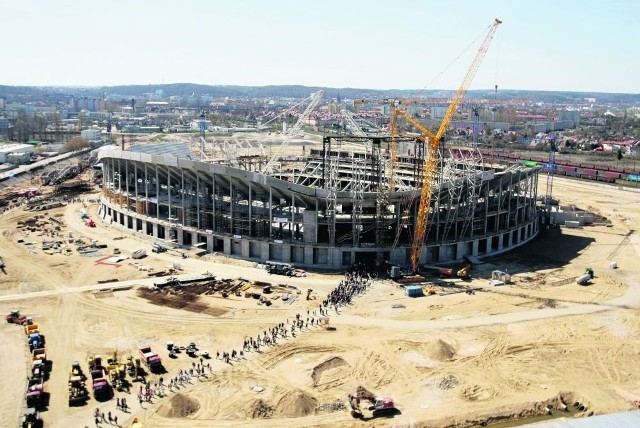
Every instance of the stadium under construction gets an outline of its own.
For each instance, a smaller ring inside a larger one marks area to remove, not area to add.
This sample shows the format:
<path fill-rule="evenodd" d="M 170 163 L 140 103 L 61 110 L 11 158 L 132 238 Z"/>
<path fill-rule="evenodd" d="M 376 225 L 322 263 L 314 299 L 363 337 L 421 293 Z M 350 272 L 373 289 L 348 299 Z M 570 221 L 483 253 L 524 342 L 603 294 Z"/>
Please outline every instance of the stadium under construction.
<path fill-rule="evenodd" d="M 159 239 L 173 240 L 179 245 L 196 247 L 257 262 L 280 261 L 311 268 L 338 269 L 357 263 L 409 265 L 423 178 L 424 158 L 431 156 L 425 143 L 415 138 L 397 138 L 396 156 L 390 156 L 390 137 L 362 137 L 325 135 L 322 144 L 303 155 L 279 158 L 275 165 L 263 157 L 253 156 L 247 161 L 230 160 L 206 161 L 197 159 L 185 143 L 140 144 L 125 150 L 106 150 L 100 156 L 104 177 L 100 213 L 103 218 L 130 230 Z M 433 183 L 427 228 L 419 263 L 441 263 L 503 252 L 521 245 L 536 236 L 538 229 L 536 202 L 539 168 L 516 164 L 506 167 L 486 165 L 479 150 L 439 146 L 437 176 Z"/>

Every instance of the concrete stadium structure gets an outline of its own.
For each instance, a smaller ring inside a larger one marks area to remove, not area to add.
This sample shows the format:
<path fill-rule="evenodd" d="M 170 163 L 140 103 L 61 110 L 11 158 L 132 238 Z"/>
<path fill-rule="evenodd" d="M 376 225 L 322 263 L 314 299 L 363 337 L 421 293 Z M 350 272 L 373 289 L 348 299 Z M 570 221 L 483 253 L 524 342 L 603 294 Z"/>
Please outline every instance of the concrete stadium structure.
<path fill-rule="evenodd" d="M 312 149 L 308 155 L 287 157 L 269 175 L 258 171 L 264 159 L 256 163 L 239 160 L 197 161 L 185 144 L 166 143 L 134 146 L 127 150 L 108 150 L 99 155 L 103 168 L 103 192 L 100 214 L 104 219 L 157 239 L 172 240 L 181 246 L 197 246 L 209 251 L 261 262 L 269 260 L 287 262 L 300 266 L 337 270 L 357 262 L 408 265 L 421 182 L 424 146 L 419 140 L 405 139 L 398 142 L 395 161 L 389 159 L 389 140 L 384 138 L 362 139 L 351 137 L 325 136 L 322 149 Z M 536 193 L 539 169 L 516 165 L 497 170 L 486 167 L 478 151 L 452 148 L 438 152 L 439 172 L 433 195 L 427 233 L 420 263 L 439 263 L 460 260 L 467 256 L 482 256 L 507 251 L 532 239 L 538 232 Z"/>

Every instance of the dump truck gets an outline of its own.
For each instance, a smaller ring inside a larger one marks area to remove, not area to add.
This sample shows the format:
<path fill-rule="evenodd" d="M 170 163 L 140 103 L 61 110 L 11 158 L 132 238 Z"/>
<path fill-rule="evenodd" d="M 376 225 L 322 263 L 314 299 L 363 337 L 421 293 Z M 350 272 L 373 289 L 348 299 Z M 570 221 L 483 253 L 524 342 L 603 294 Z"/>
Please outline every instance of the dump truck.
<path fill-rule="evenodd" d="M 41 363 L 46 363 L 46 351 L 44 347 L 40 348 L 36 348 L 32 350 L 32 360 L 34 361 L 39 360 L 43 362 Z"/>
<path fill-rule="evenodd" d="M 102 357 L 99 355 L 90 355 L 88 358 L 89 371 L 95 370 L 99 370 L 103 369 L 102 361 Z"/>
<path fill-rule="evenodd" d="M 31 369 L 32 377 L 37 378 L 44 378 L 45 377 L 47 368 L 45 363 L 42 360 L 38 359 L 39 360 L 33 360 Z"/>
<path fill-rule="evenodd" d="M 27 323 L 27 318 L 25 315 L 21 315 L 19 311 L 20 310 L 13 310 L 8 314 L 7 314 L 5 318 L 7 323 L 12 323 L 20 325 L 26 325 Z"/>
<path fill-rule="evenodd" d="M 32 334 L 38 333 L 39 331 L 38 324 L 31 324 L 29 325 L 25 325 L 24 330 L 26 335 L 29 336 Z"/>
<path fill-rule="evenodd" d="M 91 377 L 93 394 L 95 399 L 100 400 L 110 398 L 111 392 L 111 388 L 105 375 L 103 369 L 96 369 L 90 371 Z"/>
<path fill-rule="evenodd" d="M 151 351 L 151 347 L 144 347 L 139 349 L 139 353 L 141 358 L 141 360 L 152 373 L 161 369 L 162 365 L 161 359 L 159 355 Z"/>
<path fill-rule="evenodd" d="M 39 333 L 32 333 L 31 335 L 30 333 L 28 340 L 29 348 L 31 352 L 35 349 L 39 348 L 43 348 L 45 344 L 44 336 Z"/>
<path fill-rule="evenodd" d="M 43 378 L 31 377 L 28 382 L 25 397 L 27 406 L 32 407 L 39 407 L 41 403 L 44 390 L 44 382 Z"/>

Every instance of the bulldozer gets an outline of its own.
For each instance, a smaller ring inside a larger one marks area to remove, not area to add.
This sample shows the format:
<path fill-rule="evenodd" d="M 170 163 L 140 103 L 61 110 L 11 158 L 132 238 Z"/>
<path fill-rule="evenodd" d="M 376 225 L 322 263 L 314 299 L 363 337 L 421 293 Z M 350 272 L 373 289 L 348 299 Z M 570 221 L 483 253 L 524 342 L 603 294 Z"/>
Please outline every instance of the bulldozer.
<path fill-rule="evenodd" d="M 369 402 L 368 410 L 371 411 L 371 417 L 374 418 L 380 416 L 392 414 L 397 411 L 392 397 L 377 397 L 363 386 L 358 386 L 355 394 L 350 394 L 348 397 L 351 408 L 351 415 L 355 418 L 364 419 L 364 414 L 360 406 L 361 401 L 364 400 Z"/>

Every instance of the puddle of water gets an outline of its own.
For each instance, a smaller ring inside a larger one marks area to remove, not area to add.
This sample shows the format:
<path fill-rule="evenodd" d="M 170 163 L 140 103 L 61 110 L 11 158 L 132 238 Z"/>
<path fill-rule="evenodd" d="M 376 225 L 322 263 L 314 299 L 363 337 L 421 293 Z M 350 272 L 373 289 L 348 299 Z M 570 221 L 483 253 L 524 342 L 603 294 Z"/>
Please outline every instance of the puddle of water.
<path fill-rule="evenodd" d="M 542 415 L 528 417 L 493 423 L 486 425 L 487 427 L 494 428 L 507 428 L 518 427 L 529 424 L 563 418 L 571 418 L 580 411 L 572 405 L 567 407 L 567 411 L 556 410 L 550 415 L 546 414 Z"/>

